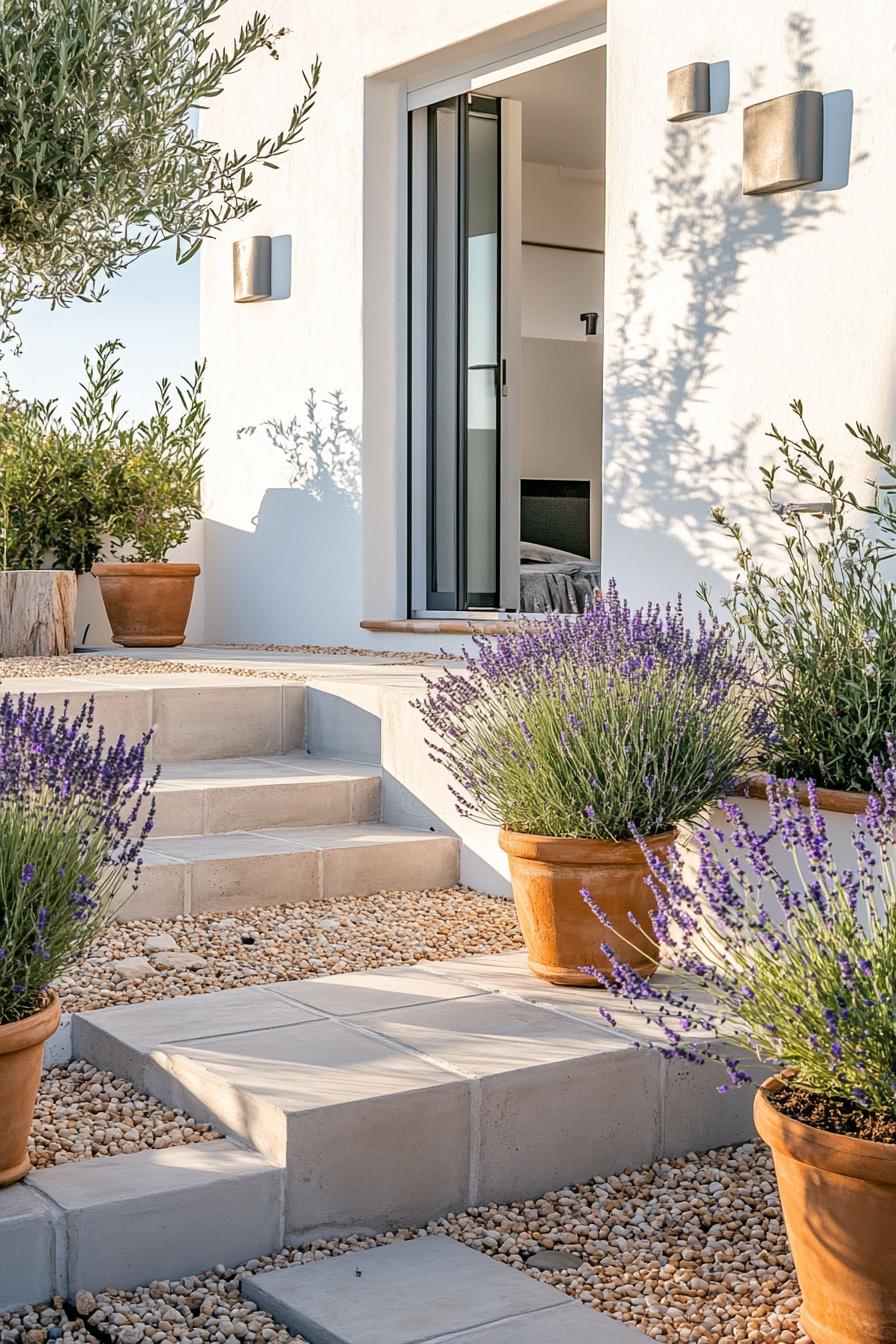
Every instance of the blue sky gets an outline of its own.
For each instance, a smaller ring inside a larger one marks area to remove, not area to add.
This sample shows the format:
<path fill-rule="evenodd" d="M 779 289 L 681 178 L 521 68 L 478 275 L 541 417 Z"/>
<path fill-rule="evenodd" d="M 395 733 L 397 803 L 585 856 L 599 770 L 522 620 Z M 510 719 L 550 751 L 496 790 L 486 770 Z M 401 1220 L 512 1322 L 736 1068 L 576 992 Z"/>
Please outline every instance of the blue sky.
<path fill-rule="evenodd" d="M 121 388 L 123 406 L 139 417 L 152 407 L 156 380 L 165 375 L 173 380 L 191 371 L 198 354 L 198 257 L 183 266 L 176 265 L 173 244 L 145 256 L 110 284 L 107 296 L 99 304 L 76 302 L 71 308 L 51 310 L 49 304 L 33 303 L 16 320 L 24 348 L 20 357 L 4 353 L 0 366 L 14 387 L 27 397 L 56 398 L 65 411 L 76 397 L 83 370 L 83 358 L 101 341 L 117 337 L 127 346 L 121 355 L 124 372 Z"/>

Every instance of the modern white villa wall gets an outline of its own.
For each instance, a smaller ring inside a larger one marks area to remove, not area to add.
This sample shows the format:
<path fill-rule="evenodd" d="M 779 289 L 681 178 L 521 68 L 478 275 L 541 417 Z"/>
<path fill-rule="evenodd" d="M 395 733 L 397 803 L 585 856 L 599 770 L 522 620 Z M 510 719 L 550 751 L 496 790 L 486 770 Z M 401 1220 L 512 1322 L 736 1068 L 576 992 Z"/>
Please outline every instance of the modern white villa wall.
<path fill-rule="evenodd" d="M 865 462 L 842 426 L 848 420 L 870 422 L 891 439 L 896 429 L 896 235 L 890 221 L 896 193 L 896 87 L 891 68 L 896 42 L 896 8 L 886 0 L 844 6 L 839 0 L 754 0 L 748 5 L 707 0 L 612 0 L 609 13 L 603 566 L 636 601 L 681 591 L 691 602 L 698 582 L 708 578 L 718 593 L 733 577 L 730 548 L 709 520 L 711 506 L 721 504 L 742 520 L 757 552 L 769 554 L 776 535 L 758 481 L 758 465 L 771 460 L 767 424 L 789 425 L 788 402 L 801 396 L 811 423 L 859 489 L 864 488 Z M 803 87 L 825 94 L 825 179 L 820 187 L 761 197 L 741 193 L 742 109 L 750 104 Z M 669 125 L 665 119 L 665 72 L 697 59 L 714 63 L 716 101 L 730 84 L 728 111 L 702 120 Z"/>
<path fill-rule="evenodd" d="M 708 519 L 713 503 L 732 506 L 764 547 L 773 540 L 756 475 L 770 453 L 763 431 L 771 418 L 782 424 L 790 397 L 803 396 L 811 419 L 859 485 L 864 465 L 840 426 L 848 418 L 868 419 L 888 435 L 894 431 L 896 237 L 891 224 L 896 182 L 896 84 L 892 77 L 896 12 L 890 0 L 864 0 L 846 13 L 840 0 L 755 0 L 748 6 L 697 0 L 610 0 L 608 19 L 603 564 L 635 600 L 692 593 L 704 577 L 718 588 L 732 577 L 731 555 Z M 403 220 L 406 86 L 441 78 L 491 52 L 521 53 L 548 33 L 574 33 L 600 21 L 601 7 L 578 2 L 549 5 L 526 0 L 272 0 L 273 21 L 291 29 L 277 62 L 258 57 L 203 117 L 203 131 L 227 144 L 246 145 L 283 124 L 300 91 L 300 69 L 318 51 L 324 61 L 320 97 L 304 143 L 255 185 L 262 208 L 204 248 L 201 331 L 213 420 L 206 494 L 206 638 L 394 645 L 397 635 L 365 636 L 360 619 L 406 615 L 404 384 L 406 256 Z M 742 116 L 745 105 L 803 87 L 825 93 L 826 178 L 821 188 L 755 199 L 740 193 Z M 320 489 L 289 489 L 286 461 L 263 431 L 238 439 L 239 427 L 299 415 L 312 385 L 322 397 L 340 388 L 361 443 L 360 497 L 320 480 Z M 231 240 L 255 232 L 291 236 L 292 267 L 287 296 L 255 306 L 232 303 Z M 666 122 L 666 72 L 693 59 L 712 61 L 717 115 L 676 126 Z M 228 23 L 244 21 L 253 4 L 229 6 Z"/>

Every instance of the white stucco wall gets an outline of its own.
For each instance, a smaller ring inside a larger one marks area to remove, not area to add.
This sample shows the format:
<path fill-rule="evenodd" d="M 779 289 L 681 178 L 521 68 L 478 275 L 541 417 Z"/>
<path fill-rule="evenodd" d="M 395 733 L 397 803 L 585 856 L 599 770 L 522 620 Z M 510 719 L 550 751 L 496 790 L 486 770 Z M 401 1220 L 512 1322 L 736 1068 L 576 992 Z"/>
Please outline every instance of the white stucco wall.
<path fill-rule="evenodd" d="M 896 254 L 891 218 L 896 179 L 896 87 L 890 70 L 896 38 L 896 10 L 888 0 L 864 0 L 846 13 L 840 0 L 755 0 L 748 6 L 709 0 L 609 0 L 603 567 L 635 600 L 693 593 L 702 578 L 725 584 L 732 573 L 729 550 L 708 519 L 713 503 L 734 504 L 762 548 L 772 541 L 756 467 L 769 457 L 766 422 L 784 422 L 789 398 L 802 395 L 814 424 L 858 483 L 866 473 L 841 424 L 848 418 L 868 420 L 892 436 Z M 245 145 L 282 124 L 300 91 L 300 69 L 319 51 L 324 67 L 319 101 L 304 144 L 255 184 L 262 208 L 204 249 L 201 334 L 213 417 L 206 493 L 205 598 L 207 638 L 395 644 L 395 636 L 365 637 L 357 626 L 362 617 L 404 616 L 405 473 L 402 303 L 406 264 L 399 206 L 405 178 L 403 80 L 441 77 L 472 52 L 522 46 L 553 26 L 584 27 L 600 17 L 596 4 L 543 5 L 531 0 L 358 0 L 273 0 L 273 21 L 291 28 L 277 62 L 258 56 L 203 117 L 203 131 L 228 144 Z M 826 93 L 826 181 L 821 189 L 750 199 L 739 190 L 744 105 L 805 86 Z M 262 431 L 238 441 L 238 427 L 299 414 L 312 385 L 322 397 L 340 388 L 361 441 L 363 485 L 360 508 L 344 491 L 289 489 L 286 462 Z M 231 239 L 253 232 L 292 236 L 290 297 L 254 306 L 232 304 Z M 676 127 L 665 121 L 666 72 L 697 58 L 714 62 L 716 103 L 730 84 L 727 111 Z M 226 22 L 238 24 L 254 6 L 233 0 Z"/>
<path fill-rule="evenodd" d="M 262 208 L 203 248 L 201 346 L 209 361 L 207 385 L 213 417 L 205 493 L 206 637 L 215 639 L 395 645 L 395 637 L 366 637 L 357 626 L 362 618 L 406 615 L 403 564 L 406 525 L 405 464 L 399 441 L 405 421 L 400 364 L 406 350 L 397 307 L 406 285 L 406 255 L 397 215 L 398 198 L 404 187 L 405 79 L 438 75 L 455 59 L 469 59 L 471 51 L 526 45 L 527 35 L 558 25 L 584 26 L 599 8 L 579 0 L 550 5 L 533 0 L 415 0 L 414 5 L 380 0 L 275 0 L 267 6 L 275 25 L 290 28 L 278 61 L 257 56 L 202 117 L 202 132 L 228 145 L 244 145 L 284 124 L 301 88 L 301 70 L 318 51 L 324 64 L 319 99 L 304 143 L 284 159 L 279 173 L 260 171 L 255 189 Z M 239 427 L 301 414 L 308 389 L 313 386 L 321 397 L 340 389 L 362 444 L 363 496 L 360 508 L 343 491 L 325 487 L 317 497 L 289 486 L 285 461 L 263 432 L 237 440 Z M 252 233 L 292 236 L 290 297 L 255 305 L 233 305 L 231 273 L 231 240 Z M 236 0 L 227 9 L 227 24 L 234 28 L 255 6 Z"/>
<path fill-rule="evenodd" d="M 771 457 L 767 423 L 788 424 L 788 402 L 801 396 L 811 424 L 858 485 L 867 472 L 842 423 L 861 418 L 891 437 L 896 427 L 896 240 L 890 219 L 896 191 L 896 89 L 890 64 L 896 41 L 896 7 L 884 0 L 845 6 L 838 0 L 755 0 L 748 5 L 705 0 L 612 0 L 609 19 L 606 284 L 604 567 L 638 601 L 681 591 L 691 601 L 698 581 L 709 577 L 717 592 L 733 575 L 729 548 L 708 519 L 712 504 L 730 506 L 763 551 L 772 540 L 756 467 Z M 745 105 L 803 87 L 825 93 L 825 184 L 816 189 L 756 198 L 741 195 L 742 115 Z M 723 115 L 676 125 L 665 122 L 665 72 L 693 60 L 729 63 L 730 107 Z"/>

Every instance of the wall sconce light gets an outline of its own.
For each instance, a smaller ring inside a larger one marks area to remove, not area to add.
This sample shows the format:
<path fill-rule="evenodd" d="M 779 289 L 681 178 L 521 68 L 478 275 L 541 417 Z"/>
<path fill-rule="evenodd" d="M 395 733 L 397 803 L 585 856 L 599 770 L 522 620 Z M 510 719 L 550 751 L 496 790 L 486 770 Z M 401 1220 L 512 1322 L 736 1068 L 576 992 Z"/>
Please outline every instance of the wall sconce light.
<path fill-rule="evenodd" d="M 668 72 L 667 79 L 667 120 L 671 122 L 680 122 L 709 115 L 711 107 L 710 92 L 710 67 L 708 62 L 695 62 Z"/>
<path fill-rule="evenodd" d="M 234 301 L 238 303 L 258 302 L 272 298 L 271 236 L 259 235 L 236 240 L 233 244 L 233 277 Z"/>
<path fill-rule="evenodd" d="M 585 312 L 580 315 L 579 320 L 585 324 L 585 337 L 593 337 L 597 335 L 599 316 L 599 312 Z"/>
<path fill-rule="evenodd" d="M 824 175 L 823 161 L 824 114 L 822 93 L 814 90 L 802 90 L 746 107 L 743 122 L 743 194 L 767 194 L 807 186 L 821 181 Z"/>

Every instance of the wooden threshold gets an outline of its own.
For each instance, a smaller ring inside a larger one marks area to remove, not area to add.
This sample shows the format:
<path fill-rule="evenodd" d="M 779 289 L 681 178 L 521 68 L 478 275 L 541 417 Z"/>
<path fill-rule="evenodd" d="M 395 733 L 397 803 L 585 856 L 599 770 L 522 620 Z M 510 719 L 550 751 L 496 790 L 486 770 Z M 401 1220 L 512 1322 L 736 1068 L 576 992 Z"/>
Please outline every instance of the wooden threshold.
<path fill-rule="evenodd" d="M 376 620 L 368 619 L 360 621 L 360 627 L 368 631 L 396 634 L 455 635 L 468 635 L 477 634 L 498 636 L 517 632 L 520 627 L 518 622 L 471 618 L 467 619 L 409 618 L 392 620 Z"/>

